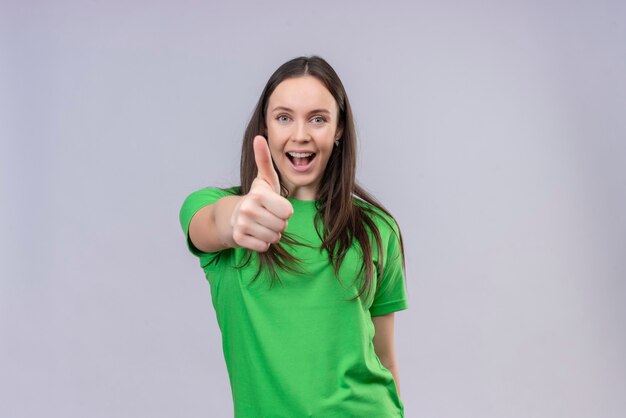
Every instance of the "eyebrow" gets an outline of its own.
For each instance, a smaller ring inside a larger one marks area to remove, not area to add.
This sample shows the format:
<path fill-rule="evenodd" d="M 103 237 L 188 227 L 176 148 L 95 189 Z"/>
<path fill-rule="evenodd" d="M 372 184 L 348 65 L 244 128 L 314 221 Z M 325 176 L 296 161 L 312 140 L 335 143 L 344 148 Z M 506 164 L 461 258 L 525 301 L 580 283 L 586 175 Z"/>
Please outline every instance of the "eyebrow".
<path fill-rule="evenodd" d="M 278 106 L 273 109 L 272 112 L 281 111 L 293 112 L 293 110 L 287 107 L 282 106 Z M 321 109 L 315 109 L 309 112 L 309 114 L 320 113 L 324 113 L 330 115 L 331 113 L 329 110 L 320 108 Z"/>

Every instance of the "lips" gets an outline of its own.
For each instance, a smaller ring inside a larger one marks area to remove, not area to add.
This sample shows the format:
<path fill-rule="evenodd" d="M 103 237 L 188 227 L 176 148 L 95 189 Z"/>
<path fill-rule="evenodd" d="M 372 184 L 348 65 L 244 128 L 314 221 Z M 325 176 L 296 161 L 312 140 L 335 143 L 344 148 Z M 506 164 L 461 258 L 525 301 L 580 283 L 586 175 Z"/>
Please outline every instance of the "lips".
<path fill-rule="evenodd" d="M 299 160 L 305 160 L 309 163 L 316 157 L 316 153 L 311 153 L 311 155 L 307 157 L 297 157 L 291 156 L 289 152 L 287 153 L 286 154 L 287 158 L 293 163 L 302 162 Z M 297 154 L 307 154 L 304 152 L 297 152 Z"/>
<path fill-rule="evenodd" d="M 313 161 L 317 154 L 313 154 L 308 157 L 293 157 L 287 153 L 286 154 L 291 166 L 295 171 L 299 172 L 303 172 L 307 171 L 312 165 Z"/>

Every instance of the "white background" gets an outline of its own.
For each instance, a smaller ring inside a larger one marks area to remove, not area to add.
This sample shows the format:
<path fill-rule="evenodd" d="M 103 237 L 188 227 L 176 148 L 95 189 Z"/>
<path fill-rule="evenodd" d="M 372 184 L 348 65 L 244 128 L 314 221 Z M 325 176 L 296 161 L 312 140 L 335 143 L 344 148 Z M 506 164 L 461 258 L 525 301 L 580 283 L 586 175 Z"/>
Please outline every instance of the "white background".
<path fill-rule="evenodd" d="M 626 3 L 619 1 L 288 2 L 114 1 L 4 1 L 0 8 L 0 417 L 232 417 L 232 400 L 208 286 L 197 260 L 186 250 L 177 212 L 188 193 L 206 186 L 228 186 L 238 184 L 240 143 L 245 125 L 268 77 L 281 63 L 298 55 L 318 54 L 330 61 L 344 82 L 355 112 L 360 142 L 358 180 L 396 216 L 405 238 L 410 309 L 397 314 L 396 341 L 402 396 L 408 418 L 554 418 L 620 418 L 626 416 L 626 143 Z"/>

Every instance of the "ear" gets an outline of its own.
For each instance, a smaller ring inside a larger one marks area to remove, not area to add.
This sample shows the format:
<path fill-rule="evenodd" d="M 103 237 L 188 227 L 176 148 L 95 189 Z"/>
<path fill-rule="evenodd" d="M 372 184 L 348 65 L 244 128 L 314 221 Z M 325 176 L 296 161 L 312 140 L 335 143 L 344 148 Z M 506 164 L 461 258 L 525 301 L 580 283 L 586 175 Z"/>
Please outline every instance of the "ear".
<path fill-rule="evenodd" d="M 343 125 L 339 126 L 338 125 L 337 131 L 335 136 L 335 140 L 336 140 L 340 139 L 343 133 Z"/>

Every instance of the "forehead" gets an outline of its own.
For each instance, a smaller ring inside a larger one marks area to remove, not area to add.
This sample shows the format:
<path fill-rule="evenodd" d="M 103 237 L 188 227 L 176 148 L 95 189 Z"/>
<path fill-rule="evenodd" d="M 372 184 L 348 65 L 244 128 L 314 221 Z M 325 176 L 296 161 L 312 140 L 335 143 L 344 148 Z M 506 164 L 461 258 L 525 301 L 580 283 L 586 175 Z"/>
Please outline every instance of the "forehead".
<path fill-rule="evenodd" d="M 314 109 L 325 108 L 332 112 L 337 110 L 336 101 L 330 92 L 321 81 L 314 77 L 310 76 L 303 76 L 284 80 L 277 86 L 268 101 L 268 110 L 272 111 L 274 107 L 279 106 L 287 107 L 291 109 L 305 111 L 309 109 Z"/>

